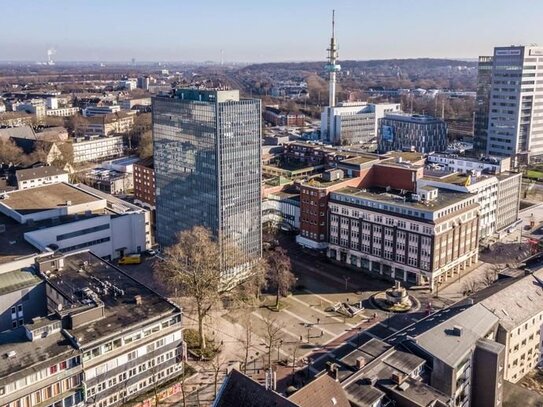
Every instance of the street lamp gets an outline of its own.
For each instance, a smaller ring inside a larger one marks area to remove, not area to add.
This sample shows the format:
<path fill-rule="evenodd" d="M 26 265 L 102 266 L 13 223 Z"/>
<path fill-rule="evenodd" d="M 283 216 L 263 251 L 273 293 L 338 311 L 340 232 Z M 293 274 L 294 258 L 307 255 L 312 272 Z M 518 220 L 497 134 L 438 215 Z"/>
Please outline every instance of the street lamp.
<path fill-rule="evenodd" d="M 350 280 L 350 277 L 345 275 L 343 275 L 343 278 L 345 282 L 345 289 L 347 292 L 348 288 L 348 284 Z"/>
<path fill-rule="evenodd" d="M 277 351 L 277 363 L 279 363 L 280 357 L 280 349 L 283 343 L 283 341 L 281 338 L 278 344 Z"/>
<path fill-rule="evenodd" d="M 309 341 L 310 337 L 310 331 L 313 325 L 313 324 L 308 323 L 306 324 L 307 332 L 307 343 L 311 342 Z"/>

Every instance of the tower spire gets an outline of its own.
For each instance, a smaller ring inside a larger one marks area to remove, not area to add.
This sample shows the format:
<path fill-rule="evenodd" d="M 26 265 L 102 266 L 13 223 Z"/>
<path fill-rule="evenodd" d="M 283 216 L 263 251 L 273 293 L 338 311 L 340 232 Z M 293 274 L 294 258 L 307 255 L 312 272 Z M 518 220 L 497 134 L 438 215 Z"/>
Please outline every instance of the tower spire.
<path fill-rule="evenodd" d="M 335 96 L 336 82 L 336 72 L 339 72 L 341 68 L 339 64 L 336 63 L 338 54 L 337 53 L 337 47 L 335 37 L 335 10 L 332 10 L 332 34 L 329 48 L 327 49 L 328 53 L 328 62 L 325 67 L 329 74 L 329 107 L 335 106 L 335 102 L 336 100 Z"/>

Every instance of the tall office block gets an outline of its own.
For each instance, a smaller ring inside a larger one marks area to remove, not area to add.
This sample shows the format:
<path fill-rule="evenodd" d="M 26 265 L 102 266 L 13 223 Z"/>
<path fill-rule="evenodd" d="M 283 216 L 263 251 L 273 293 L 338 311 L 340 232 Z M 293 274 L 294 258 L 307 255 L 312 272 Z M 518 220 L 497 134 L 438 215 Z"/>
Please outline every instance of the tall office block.
<path fill-rule="evenodd" d="M 243 253 L 244 263 L 261 256 L 261 102 L 255 99 L 240 99 L 238 90 L 212 90 L 180 89 L 171 97 L 157 97 L 153 99 L 153 126 L 156 193 L 156 236 L 159 244 L 166 246 L 175 242 L 178 233 L 198 225 L 209 228 L 222 244 L 226 242 L 234 243 Z"/>
<path fill-rule="evenodd" d="M 492 75 L 492 87 L 490 95 L 487 151 L 488 155 L 507 156 L 512 156 L 514 165 L 543 159 L 543 82 L 537 79 L 543 74 L 543 47 L 525 46 L 512 46 L 494 48 Z"/>
<path fill-rule="evenodd" d="M 487 136 L 489 109 L 489 103 L 492 79 L 493 56 L 480 56 L 478 62 L 478 68 L 477 89 L 475 111 L 474 136 L 474 149 L 477 154 L 486 155 L 488 134 Z"/>

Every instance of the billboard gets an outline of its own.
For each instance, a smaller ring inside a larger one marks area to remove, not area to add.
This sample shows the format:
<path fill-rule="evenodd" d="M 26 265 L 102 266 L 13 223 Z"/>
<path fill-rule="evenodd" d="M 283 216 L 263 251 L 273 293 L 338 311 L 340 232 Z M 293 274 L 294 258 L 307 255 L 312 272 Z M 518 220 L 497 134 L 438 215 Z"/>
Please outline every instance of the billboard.
<path fill-rule="evenodd" d="M 386 142 L 393 142 L 394 136 L 394 128 L 391 126 L 383 125 L 381 131 L 382 136 L 382 140 Z"/>

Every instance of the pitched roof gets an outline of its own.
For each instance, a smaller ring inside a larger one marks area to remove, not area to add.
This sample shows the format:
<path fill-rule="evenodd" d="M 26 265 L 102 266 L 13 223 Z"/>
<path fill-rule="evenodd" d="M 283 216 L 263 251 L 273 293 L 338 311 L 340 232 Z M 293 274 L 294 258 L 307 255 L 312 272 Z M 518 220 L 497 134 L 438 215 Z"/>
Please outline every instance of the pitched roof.
<path fill-rule="evenodd" d="M 508 331 L 512 330 L 539 314 L 543 311 L 543 268 L 530 275 L 524 277 L 480 302 L 483 306 L 499 318 L 499 322 L 502 327 Z"/>
<path fill-rule="evenodd" d="M 342 387 L 340 383 L 327 374 L 324 374 L 305 386 L 288 398 L 301 407 L 351 407 L 345 391 Z"/>
<path fill-rule="evenodd" d="M 212 407 L 300 407 L 272 390 L 267 390 L 257 382 L 240 372 L 234 369 L 230 373 L 226 378 Z"/>
<path fill-rule="evenodd" d="M 7 140 L 11 138 L 16 138 L 36 140 L 36 137 L 33 129 L 29 126 L 22 126 L 18 127 L 14 127 L 10 128 L 0 129 L 0 140 Z"/>
<path fill-rule="evenodd" d="M 16 171 L 16 177 L 18 181 L 22 181 L 26 180 L 58 175 L 67 174 L 67 172 L 61 169 L 57 168 L 53 166 L 45 166 L 43 167 L 31 168 L 19 170 Z"/>
<path fill-rule="evenodd" d="M 466 354 L 474 348 L 478 340 L 487 335 L 490 330 L 497 326 L 498 318 L 486 308 L 479 303 L 468 308 L 462 312 L 450 318 L 416 337 L 416 344 L 432 355 L 450 366 L 455 366 L 462 361 Z M 453 333 L 456 326 L 463 330 L 460 335 Z"/>

